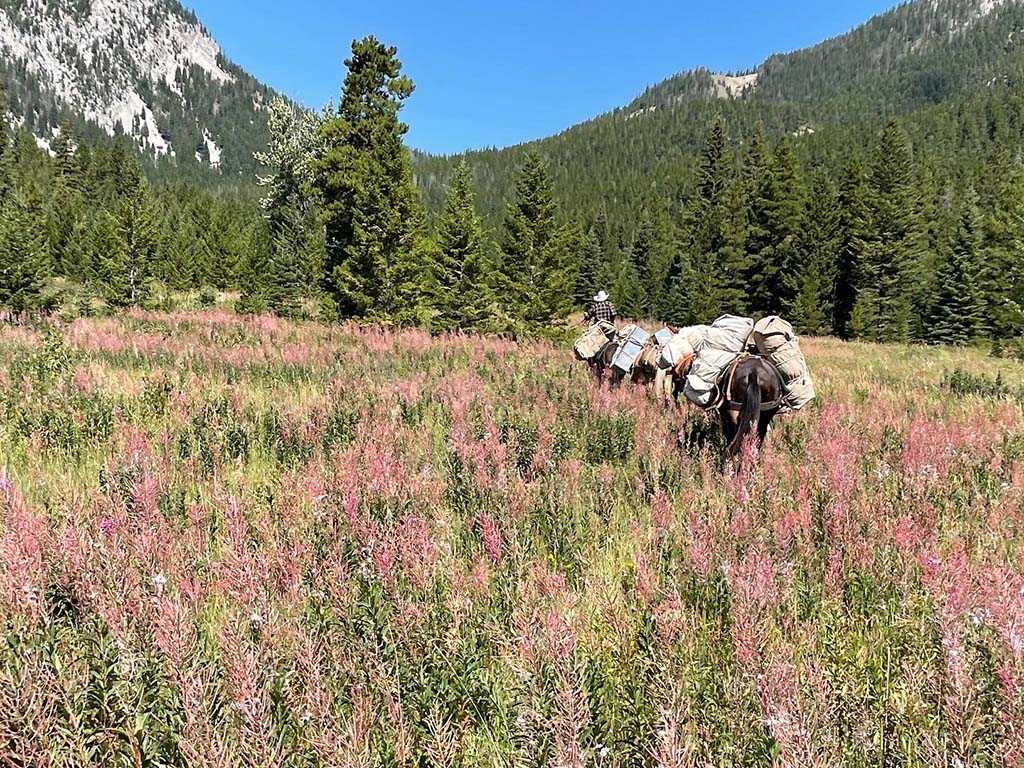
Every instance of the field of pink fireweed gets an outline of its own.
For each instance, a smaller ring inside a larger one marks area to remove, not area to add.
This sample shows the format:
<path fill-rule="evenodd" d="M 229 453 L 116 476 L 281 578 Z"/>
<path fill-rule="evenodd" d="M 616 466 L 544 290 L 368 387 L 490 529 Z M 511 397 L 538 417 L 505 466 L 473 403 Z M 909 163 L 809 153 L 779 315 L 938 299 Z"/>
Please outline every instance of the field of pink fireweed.
<path fill-rule="evenodd" d="M 217 314 L 136 315 L 62 325 L 0 328 L 0 760 L 6 766 L 587 766 L 892 765 L 1024 766 L 1024 422 L 1021 367 L 976 353 L 806 342 L 822 397 L 807 413 L 781 420 L 758 460 L 722 470 L 714 422 L 696 412 L 669 413 L 643 390 L 598 388 L 572 361 L 569 346 L 302 325 Z M 957 368 L 1000 384 L 998 391 L 949 382 Z"/>

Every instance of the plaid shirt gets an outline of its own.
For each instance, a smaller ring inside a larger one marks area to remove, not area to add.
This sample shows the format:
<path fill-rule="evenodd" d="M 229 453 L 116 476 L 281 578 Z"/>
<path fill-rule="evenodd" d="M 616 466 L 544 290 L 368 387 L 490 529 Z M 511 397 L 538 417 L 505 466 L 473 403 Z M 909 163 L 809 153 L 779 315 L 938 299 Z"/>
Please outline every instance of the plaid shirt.
<path fill-rule="evenodd" d="M 609 301 L 594 303 L 587 312 L 585 316 L 586 321 L 592 324 L 599 322 L 614 322 L 617 315 L 614 305 Z"/>

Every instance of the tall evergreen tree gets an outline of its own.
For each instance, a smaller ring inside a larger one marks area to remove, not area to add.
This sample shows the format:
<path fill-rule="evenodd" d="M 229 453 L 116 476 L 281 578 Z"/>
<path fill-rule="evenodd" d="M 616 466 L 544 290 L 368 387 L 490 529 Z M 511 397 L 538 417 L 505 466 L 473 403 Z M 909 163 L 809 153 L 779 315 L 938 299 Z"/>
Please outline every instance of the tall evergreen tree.
<path fill-rule="evenodd" d="M 20 312 L 38 307 L 40 291 L 51 270 L 50 256 L 38 204 L 19 190 L 9 192 L 0 205 L 0 305 Z"/>
<path fill-rule="evenodd" d="M 124 168 L 121 181 L 122 197 L 116 212 L 118 236 L 123 248 L 119 253 L 111 254 L 103 263 L 101 274 L 109 288 L 113 282 L 124 284 L 126 290 L 115 297 L 115 303 L 121 305 L 134 305 L 140 303 L 147 295 L 151 261 L 155 255 L 157 244 L 157 233 L 154 212 L 148 184 L 137 161 L 133 158 Z M 112 269 L 123 269 L 123 278 L 113 277 Z M 119 266 L 112 259 L 113 255 L 124 258 Z"/>
<path fill-rule="evenodd" d="M 617 273 L 617 261 L 621 254 L 621 247 L 612 228 L 607 209 L 602 206 L 599 210 L 591 230 L 597 239 L 601 252 L 601 257 L 598 261 L 599 267 L 597 271 L 597 290 L 610 290 Z M 590 302 L 592 296 L 596 295 L 596 291 L 585 299 Z"/>
<path fill-rule="evenodd" d="M 952 247 L 936 274 L 937 289 L 929 325 L 929 340 L 940 343 L 962 345 L 969 343 L 980 337 L 983 331 L 984 313 L 981 296 L 978 289 L 977 268 L 977 259 L 981 249 L 981 232 L 980 215 L 973 201 L 968 195 Z"/>
<path fill-rule="evenodd" d="M 788 300 L 787 311 L 790 320 L 801 333 L 822 334 L 832 332 L 834 319 L 833 295 L 836 267 L 836 252 L 839 239 L 839 212 L 836 199 L 837 192 L 828 174 L 819 169 L 814 175 L 804 220 L 804 230 L 793 266 L 786 274 Z"/>
<path fill-rule="evenodd" d="M 666 211 L 660 200 L 650 198 L 641 212 L 640 219 L 629 253 L 632 271 L 638 282 L 639 296 L 634 317 L 655 319 L 666 300 L 666 286 L 674 257 L 674 238 Z"/>
<path fill-rule="evenodd" d="M 99 291 L 111 306 L 121 308 L 131 306 L 134 286 L 129 270 L 129 259 L 125 243 L 121 236 L 118 218 L 108 210 L 101 210 L 96 219 L 91 239 L 92 257 Z"/>
<path fill-rule="evenodd" d="M 979 263 L 979 288 L 986 310 L 985 323 L 995 339 L 1004 340 L 1024 335 L 1024 229 L 1024 168 L 1015 165 L 1004 150 L 996 153 L 989 163 L 987 174 L 990 179 L 984 202 Z"/>
<path fill-rule="evenodd" d="M 831 301 L 834 316 L 832 323 L 834 332 L 841 338 L 850 338 L 853 334 L 851 323 L 860 287 L 867 283 L 864 260 L 865 256 L 869 212 L 867 205 L 868 190 L 866 176 L 859 159 L 855 155 L 847 163 L 842 174 L 839 187 L 836 256 L 836 265 L 831 290 Z"/>
<path fill-rule="evenodd" d="M 612 294 L 617 310 L 622 317 L 640 319 L 647 316 L 647 304 L 641 278 L 635 262 L 628 252 L 625 257 L 618 260 L 617 268 L 618 272 L 613 283 L 613 289 Z"/>
<path fill-rule="evenodd" d="M 724 278 L 720 290 L 722 306 L 729 313 L 741 315 L 749 314 L 750 309 L 750 290 L 748 279 L 751 269 L 751 260 L 748 248 L 749 228 L 747 198 L 745 192 L 746 188 L 742 177 L 736 176 L 728 184 L 723 205 L 724 209 L 723 242 L 719 258 L 719 269 Z"/>
<path fill-rule="evenodd" d="M 516 180 L 516 199 L 509 204 L 506 216 L 502 259 L 499 276 L 500 296 L 504 311 L 509 320 L 529 330 L 540 330 L 565 317 L 572 307 L 571 255 L 568 251 L 567 233 L 557 225 L 557 204 L 554 199 L 551 181 L 544 160 L 536 152 L 528 152 Z"/>
<path fill-rule="evenodd" d="M 930 164 L 926 163 L 916 168 L 915 187 L 915 197 L 920 224 L 919 241 L 918 276 L 912 296 L 913 316 L 911 327 L 912 337 L 927 340 L 931 337 L 928 322 L 938 291 L 937 274 L 941 265 L 948 261 L 950 248 L 959 224 L 960 207 L 957 202 L 956 182 L 934 171 Z M 973 190 L 969 196 L 976 198 Z"/>
<path fill-rule="evenodd" d="M 749 156 L 756 173 L 750 177 L 749 226 L 747 245 L 750 255 L 750 263 L 747 281 L 750 293 L 749 311 L 760 315 L 779 314 L 787 302 L 786 287 L 783 277 L 793 267 L 801 225 L 802 191 L 792 150 L 788 142 L 781 142 L 771 161 L 763 168 L 757 168 L 763 162 L 760 156 L 764 150 L 753 143 Z"/>
<path fill-rule="evenodd" d="M 0 121 L 0 201 L 5 200 L 13 182 L 12 173 L 14 160 L 13 151 L 13 137 L 9 122 L 5 119 Z M 0 81 L 0 115 L 7 115 L 8 102 L 6 86 Z"/>
<path fill-rule="evenodd" d="M 585 307 L 600 290 L 608 290 L 602 286 L 610 285 L 607 275 L 608 269 L 601 242 L 594 226 L 585 235 L 580 256 L 578 272 L 573 297 L 578 307 Z"/>
<path fill-rule="evenodd" d="M 65 120 L 61 126 L 59 132 L 52 142 L 52 149 L 58 182 L 66 189 L 79 191 L 82 180 L 82 171 L 76 138 L 73 127 L 69 120 Z"/>
<path fill-rule="evenodd" d="M 425 242 L 425 216 L 413 181 L 410 155 L 402 140 L 408 128 L 397 118 L 403 102 L 413 93 L 413 82 L 402 73 L 396 50 L 369 37 L 353 43 L 351 57 L 345 62 L 348 69 L 340 105 L 321 125 L 324 154 L 314 162 L 315 184 L 323 207 L 326 232 L 327 289 L 343 317 L 357 316 L 402 323 L 423 319 L 424 302 L 433 276 L 432 252 Z"/>
<path fill-rule="evenodd" d="M 858 300 L 858 335 L 871 340 L 887 342 L 902 342 L 910 339 L 912 326 L 915 292 L 920 289 L 920 227 L 913 173 L 913 158 L 908 138 L 899 123 L 892 119 L 882 132 L 870 179 L 869 208 L 870 233 L 865 255 L 866 268 Z"/>
<path fill-rule="evenodd" d="M 723 198 L 728 179 L 725 162 L 725 123 L 719 115 L 712 124 L 707 134 L 698 172 L 696 195 L 689 203 L 684 219 L 684 229 L 691 234 L 678 254 L 670 274 L 669 304 L 670 310 L 665 319 L 669 322 L 680 324 L 703 322 L 722 314 L 722 285 L 730 276 L 723 275 L 720 266 L 720 255 L 724 244 L 723 223 Z"/>
<path fill-rule="evenodd" d="M 458 165 L 452 179 L 444 212 L 438 224 L 438 242 L 439 256 L 436 305 L 437 311 L 436 324 L 442 330 L 456 330 L 469 331 L 486 329 L 492 322 L 494 295 L 488 282 L 489 267 L 481 222 L 475 210 L 472 172 L 466 163 Z"/>

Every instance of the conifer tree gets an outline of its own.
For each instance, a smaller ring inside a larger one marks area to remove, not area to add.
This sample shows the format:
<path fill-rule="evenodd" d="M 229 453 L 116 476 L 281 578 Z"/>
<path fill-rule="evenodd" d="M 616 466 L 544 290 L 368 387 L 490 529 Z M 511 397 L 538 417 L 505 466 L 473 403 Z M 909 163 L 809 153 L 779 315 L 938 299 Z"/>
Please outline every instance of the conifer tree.
<path fill-rule="evenodd" d="M 915 185 L 915 195 L 918 218 L 920 222 L 918 270 L 919 276 L 912 295 L 912 316 L 911 337 L 928 341 L 930 337 L 928 323 L 938 290 L 936 279 L 939 268 L 950 258 L 949 250 L 958 228 L 961 206 L 953 202 L 959 197 L 956 183 L 936 172 L 930 164 L 926 163 L 916 168 Z M 972 189 L 968 195 L 975 201 L 971 204 L 976 206 L 976 196 Z M 961 202 L 966 203 L 965 196 Z"/>
<path fill-rule="evenodd" d="M 592 297 L 599 291 L 608 289 L 600 287 L 610 285 L 607 276 L 608 268 L 604 256 L 604 251 L 594 226 L 585 235 L 582 246 L 574 293 L 574 299 L 577 307 L 585 307 L 592 301 Z"/>
<path fill-rule="evenodd" d="M 618 259 L 621 255 L 621 249 L 618 244 L 609 219 L 607 210 L 603 205 L 599 210 L 591 230 L 597 239 L 601 252 L 601 257 L 598 262 L 596 290 L 589 295 L 584 303 L 589 302 L 598 290 L 610 290 L 618 271 L 616 267 Z"/>
<path fill-rule="evenodd" d="M 788 142 L 780 143 L 772 160 L 767 162 L 762 159 L 763 148 L 752 142 L 749 161 L 757 171 L 750 176 L 749 227 L 747 245 L 750 255 L 747 283 L 750 295 L 748 311 L 760 315 L 779 314 L 788 298 L 782 276 L 789 272 L 796 257 L 796 249 L 801 226 L 802 191 L 798 177 L 795 158 Z"/>
<path fill-rule="evenodd" d="M 841 338 L 852 338 L 851 323 L 860 288 L 868 283 L 864 262 L 868 222 L 867 198 L 868 194 L 866 177 L 859 159 L 855 156 L 846 163 L 839 186 L 836 255 L 836 266 L 832 288 L 833 330 Z"/>
<path fill-rule="evenodd" d="M 0 120 L 0 201 L 4 200 L 13 182 L 12 174 L 13 162 L 13 137 L 8 120 Z M 8 103 L 6 86 L 0 81 L 0 115 L 6 115 Z"/>
<path fill-rule="evenodd" d="M 82 182 L 82 170 L 74 130 L 70 121 L 65 120 L 62 124 L 57 135 L 52 142 L 53 159 L 56 170 L 57 180 L 67 190 L 79 190 Z"/>
<path fill-rule="evenodd" d="M 804 232 L 792 267 L 786 274 L 788 300 L 787 309 L 788 318 L 800 333 L 819 334 L 831 333 L 833 327 L 833 289 L 836 265 L 835 258 L 839 233 L 839 214 L 836 198 L 837 192 L 828 174 L 820 169 L 814 175 L 804 220 Z"/>
<path fill-rule="evenodd" d="M 460 291 L 460 301 L 457 307 L 460 328 L 466 331 L 485 332 L 496 332 L 501 330 L 497 322 L 498 311 L 491 283 L 494 259 L 485 246 L 477 252 L 470 252 L 463 263 L 461 280 L 456 290 Z"/>
<path fill-rule="evenodd" d="M 936 274 L 936 294 L 931 313 L 927 339 L 934 342 L 955 345 L 965 345 L 980 337 L 983 331 L 984 312 L 978 286 L 977 259 L 981 249 L 981 233 L 980 214 L 972 198 L 974 193 L 968 193 L 954 240 Z"/>
<path fill-rule="evenodd" d="M 297 317 L 301 314 L 303 298 L 313 298 L 316 294 L 312 279 L 322 268 L 323 251 L 322 228 L 318 226 L 312 213 L 308 213 L 303 217 L 299 211 L 292 209 L 289 217 L 281 219 L 273 236 L 272 248 L 269 253 L 267 306 L 272 312 L 287 317 Z"/>
<path fill-rule="evenodd" d="M 38 304 L 40 291 L 51 270 L 50 256 L 37 204 L 19 190 L 8 193 L 0 206 L 0 305 L 19 312 L 35 308 Z"/>
<path fill-rule="evenodd" d="M 503 244 L 503 254 L 499 277 L 500 301 L 505 314 L 513 322 L 528 330 L 535 331 L 550 327 L 552 322 L 564 318 L 570 310 L 572 301 L 571 254 L 567 252 L 569 245 L 565 231 L 560 231 L 557 222 L 557 204 L 554 199 L 551 181 L 544 160 L 536 152 L 528 152 L 520 169 L 515 186 L 515 199 L 507 208 Z"/>
<path fill-rule="evenodd" d="M 984 323 L 983 318 L 984 311 L 978 289 L 975 259 L 979 247 L 978 212 L 970 205 L 964 212 L 951 248 L 936 273 L 936 295 L 930 318 L 928 340 L 936 343 L 960 345 L 969 344 L 981 335 Z"/>
<path fill-rule="evenodd" d="M 683 326 L 701 322 L 698 315 L 700 293 L 694 278 L 695 271 L 688 252 L 685 247 L 679 250 L 674 259 L 664 294 L 664 304 L 658 312 L 659 319 L 674 326 Z M 716 313 L 720 307 L 714 307 L 710 314 Z M 713 293 L 709 298 L 714 301 Z"/>
<path fill-rule="evenodd" d="M 742 160 L 741 180 L 751 209 L 755 199 L 767 182 L 767 178 L 771 171 L 771 158 L 772 152 L 765 134 L 765 127 L 763 121 L 758 120 L 753 127 Z"/>
<path fill-rule="evenodd" d="M 102 210 L 96 218 L 92 234 L 92 256 L 99 290 L 110 305 L 119 308 L 131 306 L 134 285 L 129 270 L 129 259 L 125 242 L 121 237 L 118 218 L 108 210 Z"/>
<path fill-rule="evenodd" d="M 665 302 L 666 286 L 674 257 L 674 240 L 668 218 L 660 201 L 649 198 L 640 214 L 640 221 L 630 251 L 631 266 L 638 281 L 639 297 L 636 318 L 656 318 Z"/>
<path fill-rule="evenodd" d="M 438 225 L 437 243 L 439 251 L 436 306 L 437 311 L 436 324 L 439 329 L 449 331 L 483 330 L 489 325 L 493 311 L 494 296 L 488 281 L 489 266 L 485 248 L 483 228 L 475 209 L 472 173 L 468 165 L 462 162 L 457 168 L 452 179 L 444 212 Z"/>
<path fill-rule="evenodd" d="M 864 260 L 866 267 L 859 297 L 859 335 L 874 341 L 889 342 L 905 342 L 911 337 L 915 291 L 920 288 L 919 260 L 920 256 L 920 223 L 917 212 L 910 144 L 901 126 L 894 120 L 888 123 L 882 132 L 872 171 L 868 201 L 870 232 Z"/>
<path fill-rule="evenodd" d="M 618 273 L 614 281 L 612 295 L 618 312 L 623 318 L 642 319 L 646 317 L 646 302 L 641 279 L 634 260 L 628 256 L 619 260 L 618 267 Z"/>
<path fill-rule="evenodd" d="M 751 270 L 751 261 L 748 249 L 749 227 L 747 202 L 743 180 L 739 177 L 735 177 L 729 182 L 725 195 L 724 204 L 723 242 L 720 254 L 720 271 L 723 277 L 720 288 L 722 307 L 731 314 L 745 315 L 750 312 L 750 289 L 747 281 Z"/>
<path fill-rule="evenodd" d="M 723 198 L 727 183 L 725 163 L 725 125 L 720 115 L 712 124 L 707 134 L 698 172 L 696 194 L 688 206 L 683 226 L 691 235 L 677 256 L 670 274 L 669 302 L 670 312 L 665 316 L 668 322 L 683 324 L 706 322 L 719 316 L 723 311 L 722 286 L 729 277 L 722 274 L 720 258 L 724 244 L 723 225 Z"/>
<path fill-rule="evenodd" d="M 435 252 L 425 238 L 425 216 L 413 181 L 410 155 L 402 140 L 408 128 L 397 119 L 403 102 L 413 93 L 413 82 L 402 74 L 396 50 L 368 37 L 353 44 L 340 105 L 322 124 L 323 155 L 314 162 L 315 184 L 322 204 L 326 229 L 326 286 L 342 317 L 366 317 L 388 322 L 409 323 L 424 319 L 424 304 L 434 273 L 431 260 Z"/>
<path fill-rule="evenodd" d="M 117 297 L 115 304 L 137 305 L 145 298 L 148 288 L 147 284 L 150 277 L 150 263 L 156 253 L 157 239 L 155 217 L 148 185 L 135 158 L 126 168 L 122 178 L 122 199 L 116 213 L 119 239 L 123 246 L 123 257 L 124 281 L 128 292 Z M 113 263 L 108 261 L 103 273 L 108 280 L 111 276 L 109 270 Z"/>
<path fill-rule="evenodd" d="M 1006 152 L 999 152 L 992 158 L 988 172 L 992 179 L 985 203 L 981 231 L 978 281 L 986 312 L 985 324 L 995 339 L 1004 340 L 1024 335 L 1024 259 L 1020 258 L 1024 250 L 1024 169 L 1013 164 Z"/>
<path fill-rule="evenodd" d="M 86 217 L 86 205 L 82 197 L 82 189 L 85 184 L 84 174 L 79 155 L 79 150 L 70 121 L 65 121 L 52 143 L 55 194 L 51 198 L 46 217 L 47 237 L 55 268 L 58 273 L 82 279 L 88 276 L 88 257 L 83 239 L 83 221 Z"/>

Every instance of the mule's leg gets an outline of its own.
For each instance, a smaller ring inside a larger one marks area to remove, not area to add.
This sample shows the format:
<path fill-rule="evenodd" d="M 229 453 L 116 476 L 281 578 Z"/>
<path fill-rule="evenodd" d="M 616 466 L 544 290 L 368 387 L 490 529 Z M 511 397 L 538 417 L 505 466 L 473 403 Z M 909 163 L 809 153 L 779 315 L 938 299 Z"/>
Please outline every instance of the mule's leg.
<path fill-rule="evenodd" d="M 672 391 L 672 383 L 671 379 L 666 371 L 659 369 L 655 375 L 654 380 L 654 388 L 657 396 L 661 401 L 664 407 L 667 408 L 671 405 Z"/>
<path fill-rule="evenodd" d="M 720 417 L 723 433 L 727 446 L 731 446 L 736 437 L 738 429 L 739 412 L 730 410 L 723 409 L 720 413 Z"/>
<path fill-rule="evenodd" d="M 767 412 L 761 414 L 758 429 L 758 433 L 759 447 L 763 446 L 775 415 L 777 414 L 777 410 Z"/>

